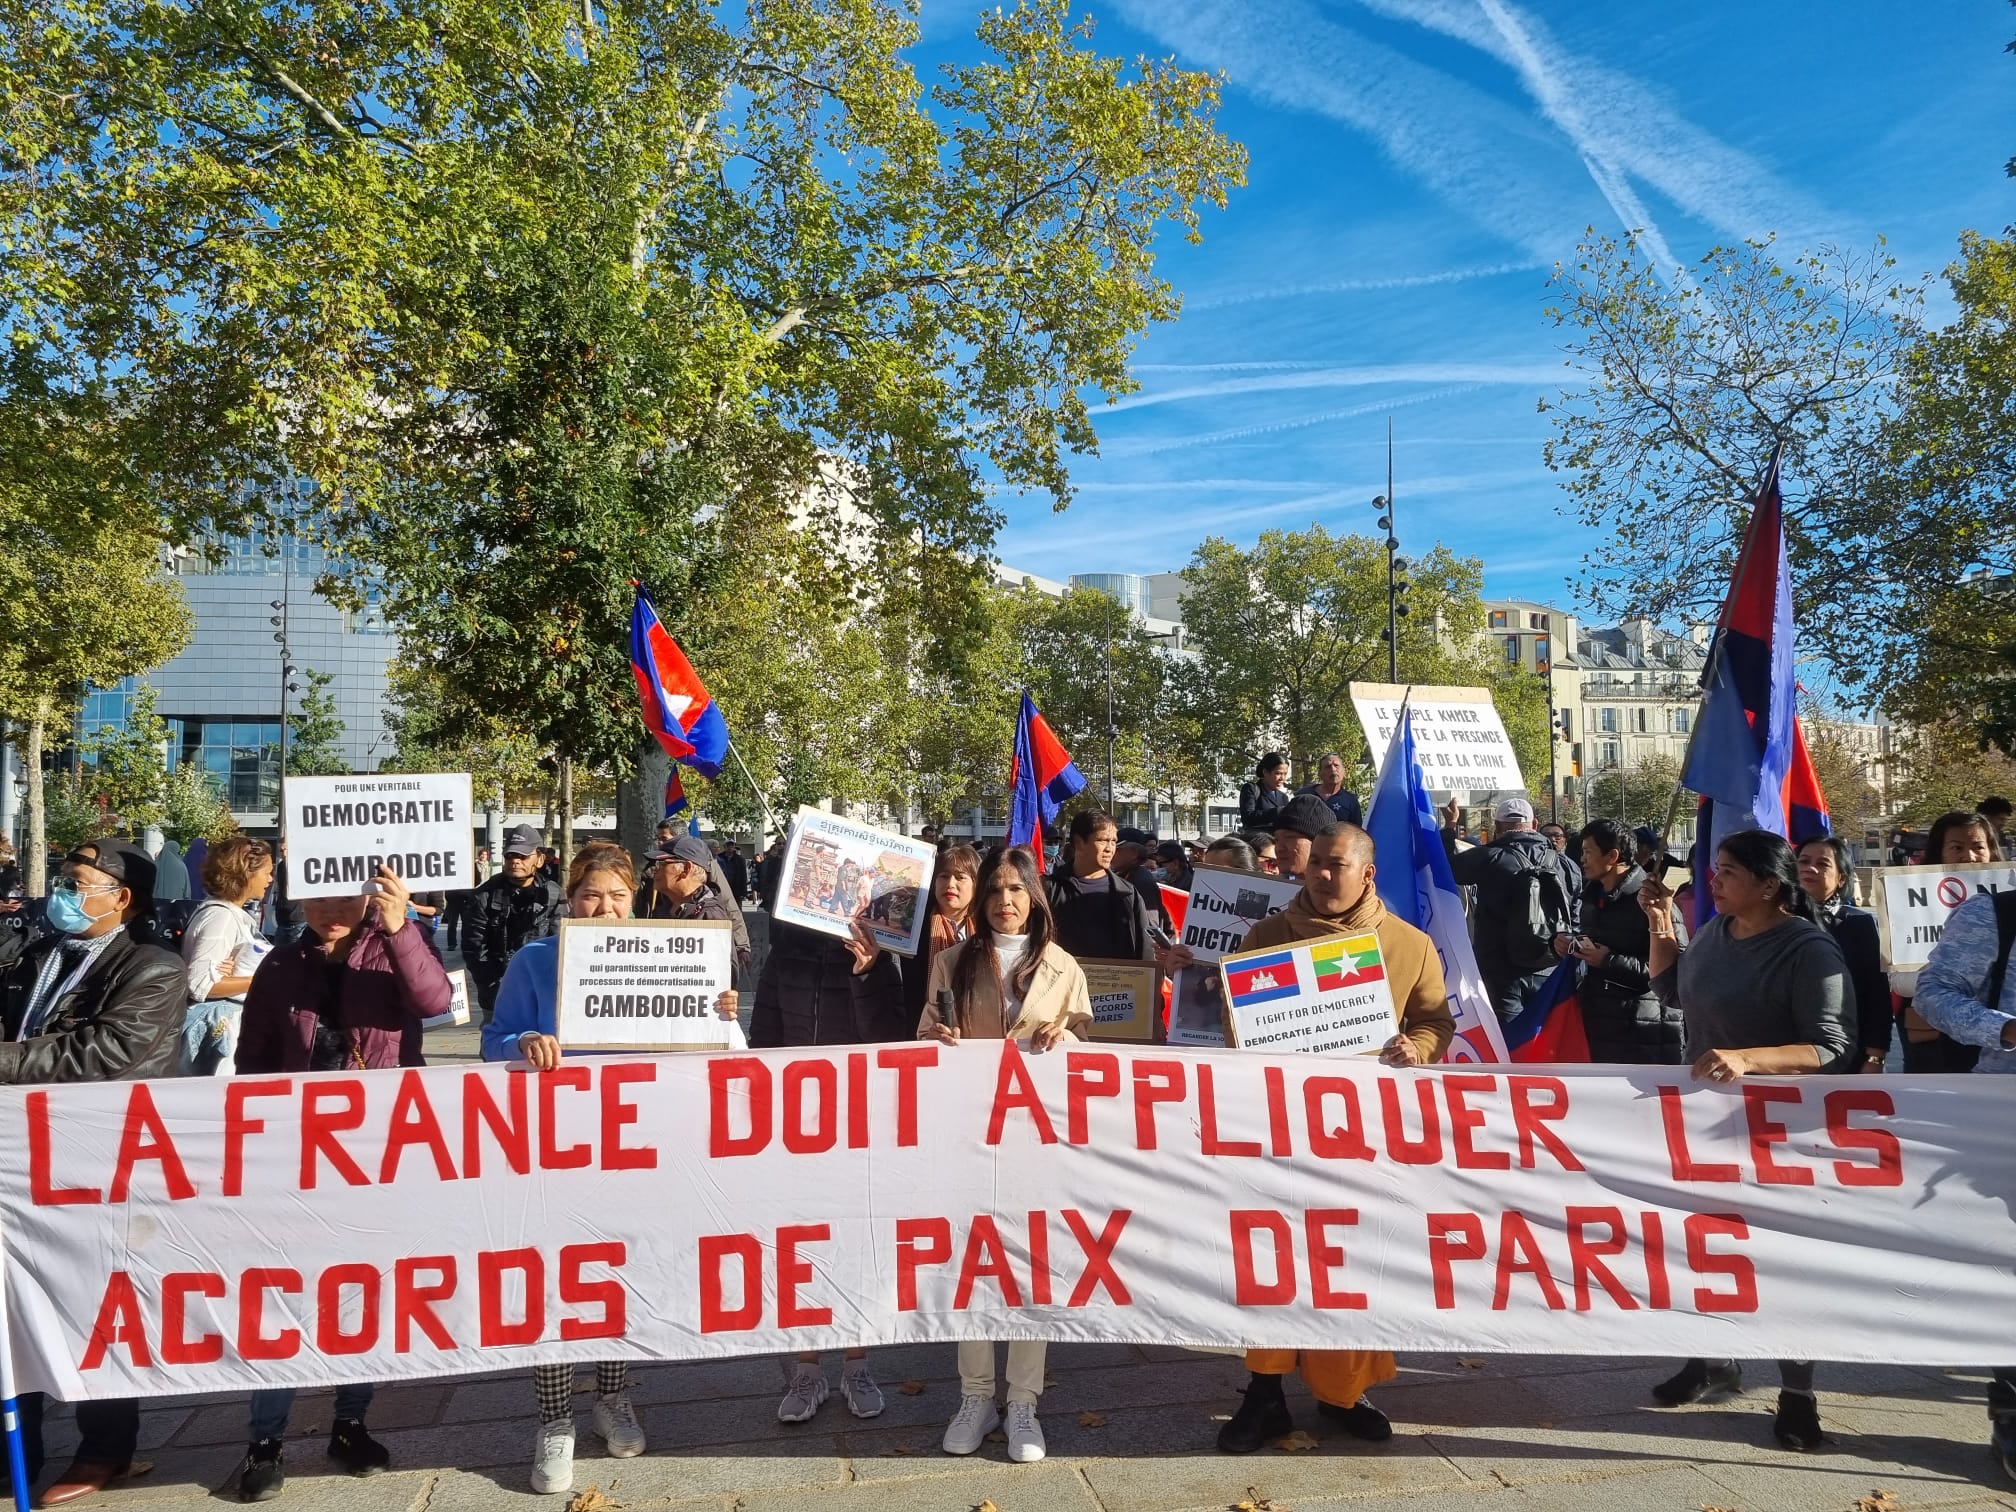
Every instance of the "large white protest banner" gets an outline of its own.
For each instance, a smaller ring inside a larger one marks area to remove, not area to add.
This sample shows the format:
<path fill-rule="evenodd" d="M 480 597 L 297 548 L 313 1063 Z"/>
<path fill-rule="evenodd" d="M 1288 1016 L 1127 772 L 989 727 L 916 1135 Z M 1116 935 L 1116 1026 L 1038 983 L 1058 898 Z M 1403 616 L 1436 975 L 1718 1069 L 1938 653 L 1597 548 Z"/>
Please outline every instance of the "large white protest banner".
<path fill-rule="evenodd" d="M 288 895 L 293 900 L 366 894 L 374 890 L 377 867 L 384 864 L 416 892 L 473 889 L 471 777 L 466 773 L 289 777 L 284 784 L 284 835 L 287 847 Z"/>
<path fill-rule="evenodd" d="M 1510 741 L 1488 691 L 1482 688 L 1429 687 L 1353 682 L 1349 690 L 1376 764 L 1388 749 L 1403 703 L 1410 700 L 1416 755 L 1429 789 L 1437 793 L 1471 794 L 1524 791 L 1525 785 Z"/>
<path fill-rule="evenodd" d="M 1172 977 L 1168 1039 L 1173 1044 L 1222 1047 L 1226 1043 L 1223 986 L 1217 964 L 1225 955 L 1238 951 L 1251 924 L 1286 907 L 1300 889 L 1298 882 L 1214 867 L 1195 867 L 1177 938 L 1193 952 L 1199 964 L 1178 970 Z"/>
<path fill-rule="evenodd" d="M 745 1048 L 739 1023 L 719 1017 L 716 1006 L 721 994 L 733 987 L 733 933 L 726 920 L 567 919 L 559 924 L 556 1036 L 569 1050 Z"/>
<path fill-rule="evenodd" d="M 1913 977 L 1928 960 L 1952 912 L 1977 893 L 2016 890 L 2016 864 L 2007 863 L 1876 868 L 1870 873 L 1884 966 L 1895 974 Z"/>
<path fill-rule="evenodd" d="M 18 1384 L 75 1399 L 413 1378 L 561 1361 L 681 1359 L 977 1338 L 1629 1355 L 1810 1357 L 1990 1366 L 2016 1358 L 2016 1156 L 2007 1137 L 2016 1100 L 2010 1078 L 1814 1077 L 1699 1083 L 1685 1067 L 1392 1070 L 1364 1058 L 1075 1045 L 1031 1055 L 1011 1041 L 583 1059 L 542 1074 L 502 1065 L 64 1085 L 0 1092 L 0 1219 Z"/>

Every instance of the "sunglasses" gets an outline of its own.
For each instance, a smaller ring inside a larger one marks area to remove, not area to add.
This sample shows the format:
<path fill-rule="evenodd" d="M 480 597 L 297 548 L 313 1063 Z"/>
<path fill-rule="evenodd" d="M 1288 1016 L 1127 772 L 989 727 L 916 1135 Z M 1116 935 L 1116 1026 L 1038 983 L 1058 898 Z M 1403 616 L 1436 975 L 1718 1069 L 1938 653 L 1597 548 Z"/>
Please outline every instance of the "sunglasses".
<path fill-rule="evenodd" d="M 53 880 L 51 884 L 52 893 L 71 895 L 79 894 L 92 895 L 117 891 L 124 885 L 119 883 L 103 884 L 85 884 L 72 877 L 62 876 Z"/>

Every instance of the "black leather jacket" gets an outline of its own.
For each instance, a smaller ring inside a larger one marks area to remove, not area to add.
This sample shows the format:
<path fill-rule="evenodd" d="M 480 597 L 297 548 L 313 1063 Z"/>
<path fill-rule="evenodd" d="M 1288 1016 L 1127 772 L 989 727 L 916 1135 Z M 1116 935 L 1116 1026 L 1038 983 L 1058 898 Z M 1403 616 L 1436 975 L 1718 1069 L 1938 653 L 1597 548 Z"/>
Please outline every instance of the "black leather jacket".
<path fill-rule="evenodd" d="M 131 925 L 103 949 L 82 981 L 59 998 L 44 1033 L 25 1041 L 14 1041 L 44 960 L 69 937 L 56 935 L 37 940 L 6 975 L 4 1015 L 8 1041 L 0 1044 L 0 1083 L 19 1084 L 105 1081 L 174 1075 L 179 1059 L 180 1034 L 188 1001 L 186 971 L 179 955 L 135 937 Z"/>
<path fill-rule="evenodd" d="M 564 900 L 559 886 L 538 876 L 522 887 L 502 872 L 485 882 L 471 896 L 463 923 L 464 959 L 477 983 L 500 982 L 511 957 L 524 943 L 553 934 Z"/>

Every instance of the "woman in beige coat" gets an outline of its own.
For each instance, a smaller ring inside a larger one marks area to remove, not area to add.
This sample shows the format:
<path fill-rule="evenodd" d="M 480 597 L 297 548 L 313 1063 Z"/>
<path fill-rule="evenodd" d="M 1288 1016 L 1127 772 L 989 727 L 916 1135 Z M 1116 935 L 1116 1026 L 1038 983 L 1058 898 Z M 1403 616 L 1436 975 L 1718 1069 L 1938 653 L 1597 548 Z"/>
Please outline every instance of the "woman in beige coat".
<path fill-rule="evenodd" d="M 955 1046 L 965 1040 L 1014 1038 L 1038 1052 L 1083 1036 L 1092 1019 L 1087 983 L 1077 962 L 1054 942 L 1054 925 L 1036 856 L 1015 846 L 993 856 L 982 867 L 977 885 L 980 903 L 971 937 L 934 957 L 919 1037 Z M 973 1454 L 1004 1420 L 995 1405 L 995 1345 L 970 1339 L 959 1344 L 962 1402 L 942 1441 L 946 1453 Z M 1006 1433 L 1009 1460 L 1025 1463 L 1041 1460 L 1047 1450 L 1035 1409 L 1044 1383 L 1046 1347 L 1042 1341 L 1015 1341 L 1008 1344 Z M 949 1015 L 941 1008 L 949 992 Z"/>

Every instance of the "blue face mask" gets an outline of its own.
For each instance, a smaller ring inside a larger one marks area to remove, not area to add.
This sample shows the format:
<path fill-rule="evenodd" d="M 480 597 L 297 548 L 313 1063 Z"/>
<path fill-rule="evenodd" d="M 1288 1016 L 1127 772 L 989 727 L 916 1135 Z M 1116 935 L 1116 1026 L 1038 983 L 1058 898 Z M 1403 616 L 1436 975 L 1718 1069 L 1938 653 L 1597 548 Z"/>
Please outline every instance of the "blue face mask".
<path fill-rule="evenodd" d="M 51 928 L 66 935 L 81 935 L 98 921 L 85 910 L 83 893 L 61 890 L 52 892 L 45 907 L 45 920 Z"/>

